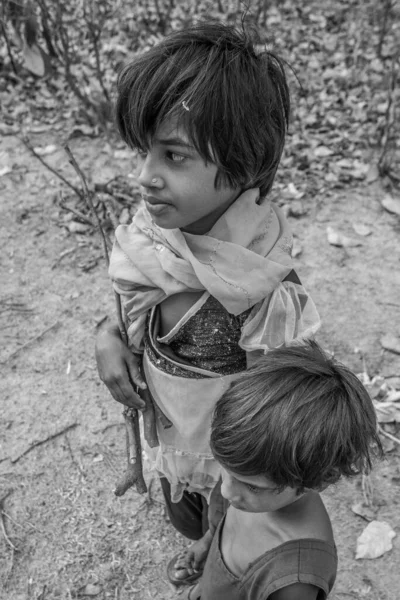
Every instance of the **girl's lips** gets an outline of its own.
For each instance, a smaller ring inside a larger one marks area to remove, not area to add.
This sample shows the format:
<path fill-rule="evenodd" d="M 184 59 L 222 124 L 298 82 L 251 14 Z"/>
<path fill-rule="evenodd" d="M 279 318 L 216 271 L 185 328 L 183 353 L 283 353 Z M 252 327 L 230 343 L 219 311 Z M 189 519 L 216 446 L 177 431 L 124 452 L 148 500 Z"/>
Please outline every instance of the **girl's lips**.
<path fill-rule="evenodd" d="M 167 203 L 157 202 L 159 203 L 152 203 L 146 200 L 145 201 L 146 207 L 149 213 L 150 213 L 156 216 L 159 215 L 169 208 L 171 205 Z"/>

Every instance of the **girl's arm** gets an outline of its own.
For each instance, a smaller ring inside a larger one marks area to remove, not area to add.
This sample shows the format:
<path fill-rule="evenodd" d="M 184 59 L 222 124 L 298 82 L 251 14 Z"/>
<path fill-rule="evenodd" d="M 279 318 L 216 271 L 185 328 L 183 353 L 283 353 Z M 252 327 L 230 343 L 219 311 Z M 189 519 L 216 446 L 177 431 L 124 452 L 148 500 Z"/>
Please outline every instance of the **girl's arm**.
<path fill-rule="evenodd" d="M 316 600 L 320 589 L 314 585 L 301 583 L 297 583 L 284 587 L 269 595 L 267 600 Z"/>
<path fill-rule="evenodd" d="M 98 371 L 101 380 L 105 383 L 114 399 L 119 402 L 129 407 L 140 409 L 144 409 L 145 403 L 134 389 L 137 385 L 140 389 L 146 389 L 147 386 L 141 374 L 140 369 L 141 357 L 133 353 L 122 340 L 117 325 L 109 325 L 102 327 L 97 335 L 95 349 L 95 353 Z"/>

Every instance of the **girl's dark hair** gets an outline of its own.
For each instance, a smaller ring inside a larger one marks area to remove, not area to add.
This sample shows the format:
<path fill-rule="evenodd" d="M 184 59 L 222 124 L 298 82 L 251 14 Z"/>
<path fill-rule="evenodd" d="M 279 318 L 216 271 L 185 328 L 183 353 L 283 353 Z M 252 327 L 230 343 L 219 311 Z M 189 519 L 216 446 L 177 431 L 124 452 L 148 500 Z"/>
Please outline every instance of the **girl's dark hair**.
<path fill-rule="evenodd" d="M 377 431 L 377 422 L 374 407 L 367 391 L 355 374 L 343 365 L 328 357 L 314 341 L 302 346 L 284 347 L 270 351 L 251 368 L 240 376 L 217 403 L 212 423 L 211 448 L 215 458 L 222 466 L 236 474 L 244 476 L 264 475 L 273 481 L 279 490 L 289 485 L 301 492 L 304 488 L 317 489 L 336 482 L 342 476 L 350 477 L 359 473 L 369 471 L 373 455 L 382 456 L 382 448 Z"/>
<path fill-rule="evenodd" d="M 192 143 L 205 161 L 215 163 L 218 168 L 215 184 L 217 188 L 222 182 L 233 188 L 246 189 L 259 186 L 262 196 L 270 190 L 282 154 L 289 117 L 290 100 L 283 63 L 275 54 L 267 50 L 255 50 L 258 40 L 255 32 L 216 23 L 202 23 L 184 30 L 172 33 L 154 47 L 125 66 L 119 75 L 117 92 L 116 119 L 122 137 L 131 148 L 145 150 L 149 149 L 154 132 L 166 118 L 176 117 L 179 125 L 183 125 Z"/>

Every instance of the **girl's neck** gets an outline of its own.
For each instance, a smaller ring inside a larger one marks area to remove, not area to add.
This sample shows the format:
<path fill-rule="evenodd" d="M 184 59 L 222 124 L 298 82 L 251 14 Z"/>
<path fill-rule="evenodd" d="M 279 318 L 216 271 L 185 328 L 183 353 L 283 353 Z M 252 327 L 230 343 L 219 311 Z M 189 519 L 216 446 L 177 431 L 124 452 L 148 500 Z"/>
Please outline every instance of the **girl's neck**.
<path fill-rule="evenodd" d="M 205 235 L 209 232 L 219 219 L 234 202 L 235 202 L 242 192 L 240 191 L 239 193 L 233 192 L 232 196 L 226 204 L 220 206 L 216 210 L 195 222 L 181 229 L 183 232 L 188 233 L 195 235 Z"/>

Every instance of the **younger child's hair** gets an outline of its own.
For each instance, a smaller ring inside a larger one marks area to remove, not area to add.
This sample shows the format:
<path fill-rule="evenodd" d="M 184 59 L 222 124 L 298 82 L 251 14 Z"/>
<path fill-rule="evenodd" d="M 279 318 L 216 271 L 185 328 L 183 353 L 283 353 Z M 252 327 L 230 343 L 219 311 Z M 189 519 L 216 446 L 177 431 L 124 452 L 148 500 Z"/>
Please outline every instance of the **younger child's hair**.
<path fill-rule="evenodd" d="M 290 99 L 283 63 L 274 53 L 266 49 L 261 49 L 254 30 L 239 29 L 223 24 L 206 22 L 170 34 L 150 50 L 138 56 L 120 71 L 117 88 L 116 119 L 122 137 L 131 148 L 148 151 L 157 128 L 168 118 L 176 118 L 203 159 L 217 165 L 216 188 L 222 183 L 243 190 L 259 186 L 262 197 L 270 190 L 282 154 L 289 117 Z"/>
<path fill-rule="evenodd" d="M 382 456 L 382 448 L 377 431 L 377 422 L 374 407 L 367 391 L 355 374 L 332 358 L 328 357 L 315 342 L 308 342 L 303 346 L 283 347 L 270 351 L 236 380 L 217 403 L 212 421 L 211 448 L 215 458 L 225 468 L 239 475 L 246 476 L 264 475 L 273 481 L 279 490 L 289 486 L 301 492 L 306 488 L 318 490 L 329 484 L 335 483 L 342 476 L 350 477 L 359 473 L 370 471 L 373 454 Z"/>

